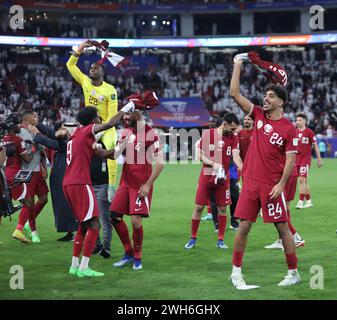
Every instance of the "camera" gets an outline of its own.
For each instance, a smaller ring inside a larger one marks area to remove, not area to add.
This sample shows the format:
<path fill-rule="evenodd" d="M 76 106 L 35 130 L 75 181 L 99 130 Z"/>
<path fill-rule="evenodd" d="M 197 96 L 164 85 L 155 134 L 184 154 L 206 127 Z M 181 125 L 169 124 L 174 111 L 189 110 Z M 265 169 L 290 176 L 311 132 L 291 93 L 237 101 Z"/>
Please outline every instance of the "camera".
<path fill-rule="evenodd" d="M 6 131 L 13 129 L 20 123 L 19 117 L 18 117 L 17 113 L 12 113 L 10 114 L 0 122 L 0 138 L 1 138 L 5 135 Z"/>
<path fill-rule="evenodd" d="M 4 172 L 4 168 L 1 165 L 0 168 L 0 217 L 2 216 L 6 217 L 11 215 L 22 208 L 22 202 L 18 205 L 14 206 L 10 190 L 14 187 L 18 185 L 18 184 L 27 183 L 31 180 L 32 175 L 32 171 L 28 170 L 20 170 L 16 175 L 12 184 L 8 185 Z"/>

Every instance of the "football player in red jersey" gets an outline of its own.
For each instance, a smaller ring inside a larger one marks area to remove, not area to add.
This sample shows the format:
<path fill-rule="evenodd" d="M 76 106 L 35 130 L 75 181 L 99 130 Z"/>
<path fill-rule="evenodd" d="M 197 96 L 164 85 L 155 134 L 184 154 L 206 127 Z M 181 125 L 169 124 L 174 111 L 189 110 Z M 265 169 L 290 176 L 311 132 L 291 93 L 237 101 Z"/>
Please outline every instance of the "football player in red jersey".
<path fill-rule="evenodd" d="M 29 163 L 33 158 L 33 153 L 26 150 L 24 141 L 17 135 L 20 131 L 20 128 L 15 121 L 7 124 L 8 128 L 8 134 L 3 139 L 5 146 L 7 158 L 5 172 L 6 178 L 9 185 L 13 183 L 16 175 L 22 168 L 22 162 Z M 24 183 L 17 185 L 11 189 L 11 195 L 14 200 L 23 200 L 23 208 L 22 208 L 18 219 L 18 223 L 12 237 L 24 243 L 30 243 L 30 240 L 26 238 L 23 232 L 24 225 L 28 220 L 29 216 L 33 211 L 34 203 L 30 197 L 27 197 L 27 185 Z"/>
<path fill-rule="evenodd" d="M 313 145 L 317 158 L 317 166 L 320 168 L 323 164 L 318 146 L 316 137 L 313 131 L 306 127 L 307 119 L 306 115 L 302 113 L 297 115 L 296 120 L 296 124 L 299 144 L 298 149 L 298 155 L 296 160 L 296 164 L 298 169 L 299 181 L 300 186 L 299 193 L 299 201 L 296 206 L 297 209 L 308 208 L 313 206 L 311 199 L 310 190 L 308 180 L 308 173 L 311 163 L 311 157 L 312 147 Z M 306 203 L 303 202 L 306 200 Z"/>
<path fill-rule="evenodd" d="M 288 226 L 288 218 L 284 194 L 284 188 L 293 170 L 297 152 L 298 142 L 296 130 L 290 121 L 283 117 L 283 106 L 287 100 L 287 91 L 279 85 L 270 85 L 266 89 L 262 108 L 254 105 L 240 93 L 240 77 L 242 60 L 235 58 L 233 72 L 230 85 L 230 94 L 244 112 L 254 116 L 254 126 L 252 138 L 245 160 L 243 168 L 244 182 L 234 216 L 241 219 L 239 229 L 235 236 L 232 264 L 233 263 L 231 278 L 233 285 L 238 289 L 242 290 L 253 289 L 258 286 L 248 286 L 243 279 L 241 268 L 244 252 L 252 225 L 256 220 L 259 210 L 262 208 L 264 222 L 274 224 L 283 243 L 286 260 L 288 267 L 288 272 L 284 279 L 280 282 L 278 286 L 291 286 L 301 281 L 297 268 L 297 262 L 296 249 L 293 238 Z"/>
<path fill-rule="evenodd" d="M 121 140 L 127 139 L 124 162 L 119 186 L 114 197 L 110 207 L 112 223 L 123 245 L 125 252 L 122 258 L 117 262 L 113 264 L 116 267 L 122 267 L 133 262 L 133 269 L 138 270 L 142 269 L 142 252 L 143 232 L 142 219 L 150 217 L 150 211 L 153 189 L 153 184 L 163 169 L 163 156 L 158 135 L 150 126 L 146 124 L 140 112 L 135 111 L 124 116 L 124 123 L 126 128 L 121 135 Z M 127 225 L 123 219 L 123 215 L 131 215 L 133 246 L 131 242 Z M 154 160 L 154 165 L 151 164 Z"/>
<path fill-rule="evenodd" d="M 248 149 L 249 145 L 251 141 L 252 137 L 254 122 L 254 121 L 250 115 L 246 114 L 244 117 L 243 125 L 243 129 L 240 130 L 237 135 L 238 135 L 240 150 L 240 156 L 242 160 L 242 162 L 244 162 Z"/>
<path fill-rule="evenodd" d="M 196 194 L 194 211 L 192 215 L 191 228 L 191 237 L 184 247 L 187 249 L 191 249 L 195 247 L 197 239 L 197 234 L 203 209 L 209 202 L 211 192 L 214 192 L 214 199 L 218 209 L 218 234 L 217 247 L 223 249 L 229 248 L 224 243 L 224 235 L 226 227 L 226 207 L 231 204 L 229 178 L 229 166 L 232 154 L 234 162 L 241 171 L 242 163 L 239 153 L 239 145 L 237 136 L 233 134 L 240 122 L 234 113 L 228 113 L 223 116 L 223 121 L 220 127 L 207 130 L 204 132 L 197 148 L 199 158 L 203 163 L 198 182 L 198 188 Z"/>
<path fill-rule="evenodd" d="M 67 156 L 66 160 L 67 164 L 65 175 L 63 181 L 63 187 L 64 193 L 75 216 L 79 223 L 79 227 L 74 240 L 72 263 L 68 273 L 81 277 L 99 277 L 105 274 L 89 269 L 89 261 L 95 245 L 98 235 L 100 226 L 99 219 L 99 211 L 97 201 L 93 189 L 90 176 L 90 164 L 97 145 L 96 141 L 95 134 L 112 128 L 123 116 L 127 112 L 134 109 L 134 102 L 130 102 L 108 121 L 102 124 L 95 107 L 87 107 L 81 110 L 77 116 L 77 120 L 82 127 L 76 129 L 70 138 L 67 145 Z M 105 157 L 115 158 L 115 154 L 116 148 L 105 152 Z M 83 253 L 81 263 L 79 263 L 79 257 L 83 247 Z"/>

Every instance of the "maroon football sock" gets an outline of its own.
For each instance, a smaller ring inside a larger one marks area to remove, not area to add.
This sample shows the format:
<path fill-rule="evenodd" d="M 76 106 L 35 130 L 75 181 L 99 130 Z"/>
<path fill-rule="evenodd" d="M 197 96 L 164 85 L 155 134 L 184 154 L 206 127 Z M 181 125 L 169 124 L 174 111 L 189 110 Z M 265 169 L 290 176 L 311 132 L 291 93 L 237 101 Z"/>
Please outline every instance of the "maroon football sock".
<path fill-rule="evenodd" d="M 74 238 L 73 251 L 73 256 L 75 257 L 79 257 L 81 253 L 83 246 L 83 245 L 85 234 L 81 226 L 79 226 L 76 234 Z"/>
<path fill-rule="evenodd" d="M 218 215 L 218 240 L 222 240 L 224 239 L 225 229 L 226 231 L 227 216 L 225 215 Z"/>
<path fill-rule="evenodd" d="M 114 227 L 122 243 L 126 254 L 130 256 L 133 256 L 133 250 L 131 242 L 129 235 L 128 228 L 126 224 L 122 219 L 118 224 L 114 224 Z"/>
<path fill-rule="evenodd" d="M 142 257 L 142 250 L 143 232 L 143 227 L 141 226 L 137 229 L 136 230 L 133 226 L 133 236 L 134 254 L 134 258 L 137 259 L 141 259 Z"/>
<path fill-rule="evenodd" d="M 241 267 L 242 265 L 243 258 L 244 252 L 245 251 L 233 251 L 232 262 L 232 264 L 236 267 Z"/>
<path fill-rule="evenodd" d="M 297 258 L 296 253 L 288 254 L 285 253 L 286 261 L 289 270 L 296 269 L 297 269 L 297 260 L 298 262 Z"/>
<path fill-rule="evenodd" d="M 16 229 L 20 230 L 22 231 L 25 224 L 29 218 L 29 216 L 33 210 L 33 208 L 32 207 L 28 207 L 24 205 L 22 209 L 21 210 L 18 220 L 18 223 Z"/>
<path fill-rule="evenodd" d="M 200 218 L 199 220 L 196 220 L 192 218 L 191 231 L 191 238 L 197 239 L 195 238 L 197 238 L 197 234 L 200 222 Z"/>
<path fill-rule="evenodd" d="M 96 243 L 99 232 L 99 230 L 98 229 L 88 228 L 88 229 L 85 236 L 83 246 L 83 256 L 87 257 L 91 257 L 93 251 Z"/>

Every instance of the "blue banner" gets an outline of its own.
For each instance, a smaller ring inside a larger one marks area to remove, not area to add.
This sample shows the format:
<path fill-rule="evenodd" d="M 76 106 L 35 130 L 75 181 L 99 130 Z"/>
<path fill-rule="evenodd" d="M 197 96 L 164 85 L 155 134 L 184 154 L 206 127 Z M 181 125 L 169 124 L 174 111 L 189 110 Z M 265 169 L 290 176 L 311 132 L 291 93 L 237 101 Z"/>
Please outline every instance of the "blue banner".
<path fill-rule="evenodd" d="M 206 109 L 204 101 L 200 98 L 192 97 L 194 98 L 161 98 L 159 106 L 150 111 L 150 116 L 153 122 L 155 127 L 162 127 L 171 128 L 169 127 L 180 128 L 208 127 L 208 121 L 210 116 L 208 110 Z"/>

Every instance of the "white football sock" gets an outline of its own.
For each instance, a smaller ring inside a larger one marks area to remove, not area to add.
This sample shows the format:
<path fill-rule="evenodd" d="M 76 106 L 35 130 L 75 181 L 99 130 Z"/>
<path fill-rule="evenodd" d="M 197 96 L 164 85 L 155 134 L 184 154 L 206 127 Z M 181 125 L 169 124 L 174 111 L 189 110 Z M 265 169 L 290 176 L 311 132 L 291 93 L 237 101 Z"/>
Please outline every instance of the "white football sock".
<path fill-rule="evenodd" d="M 79 269 L 82 271 L 86 269 L 87 268 L 88 268 L 90 258 L 88 257 L 82 256 L 81 264 L 80 265 Z"/>
<path fill-rule="evenodd" d="M 72 268 L 78 268 L 79 266 L 79 257 L 77 257 L 73 256 L 72 259 L 71 269 Z"/>

